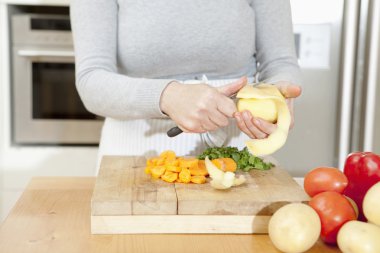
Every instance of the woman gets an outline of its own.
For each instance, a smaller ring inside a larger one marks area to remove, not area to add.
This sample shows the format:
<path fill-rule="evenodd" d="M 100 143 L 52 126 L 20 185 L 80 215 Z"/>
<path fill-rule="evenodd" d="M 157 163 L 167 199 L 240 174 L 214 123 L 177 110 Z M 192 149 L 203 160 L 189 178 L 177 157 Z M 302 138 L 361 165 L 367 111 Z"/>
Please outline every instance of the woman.
<path fill-rule="evenodd" d="M 71 13 L 76 59 L 77 89 L 87 109 L 96 114 L 106 117 L 100 142 L 99 159 L 103 154 L 124 155 L 153 155 L 166 149 L 172 149 L 179 155 L 193 155 L 201 153 L 206 147 L 204 133 L 222 129 L 227 134 L 225 145 L 242 147 L 247 138 L 265 138 L 275 129 L 276 125 L 254 117 L 248 112 L 237 113 L 235 104 L 230 97 L 246 84 L 256 81 L 271 83 L 279 86 L 282 93 L 288 98 L 290 109 L 293 113 L 292 99 L 300 95 L 300 75 L 295 54 L 291 20 L 290 4 L 288 0 L 215 0 L 208 1 L 198 0 L 138 0 L 73 0 L 71 7 Z M 173 138 L 168 138 L 165 132 L 175 125 L 179 126 L 185 133 Z M 209 79 L 208 84 L 198 82 L 205 75 Z"/>

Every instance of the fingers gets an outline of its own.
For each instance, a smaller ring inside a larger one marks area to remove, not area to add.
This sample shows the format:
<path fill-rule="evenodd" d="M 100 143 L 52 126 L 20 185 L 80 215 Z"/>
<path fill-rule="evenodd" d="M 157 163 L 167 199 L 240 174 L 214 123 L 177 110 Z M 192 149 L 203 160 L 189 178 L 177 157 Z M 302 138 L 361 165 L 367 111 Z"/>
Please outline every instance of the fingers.
<path fill-rule="evenodd" d="M 247 77 L 242 77 L 236 81 L 228 84 L 224 86 L 218 88 L 218 91 L 225 95 L 225 96 L 229 97 L 234 94 L 238 92 L 241 88 L 247 84 Z"/>
<path fill-rule="evenodd" d="M 286 82 L 280 82 L 276 84 L 277 87 L 284 96 L 286 98 L 295 98 L 301 95 L 302 91 L 302 89 L 300 86 L 296 85 Z"/>
<path fill-rule="evenodd" d="M 219 111 L 215 111 L 214 113 L 209 116 L 210 120 L 214 123 L 219 127 L 224 127 L 228 125 L 229 123 L 228 119 L 224 114 Z"/>
<path fill-rule="evenodd" d="M 236 121 L 239 128 L 239 129 L 249 136 L 252 139 L 256 139 L 256 136 L 249 130 L 244 121 L 243 117 L 241 113 L 237 112 L 235 115 Z"/>
<path fill-rule="evenodd" d="M 236 105 L 233 100 L 225 96 L 221 96 L 221 97 L 218 101 L 217 105 L 218 111 L 219 111 L 227 117 L 232 118 L 237 110 Z"/>
<path fill-rule="evenodd" d="M 210 118 L 207 117 L 202 120 L 201 125 L 202 129 L 206 130 L 207 131 L 213 131 L 219 128 L 219 126 L 213 122 Z"/>
<path fill-rule="evenodd" d="M 268 122 L 265 122 L 262 120 L 256 125 L 257 122 L 255 118 L 254 119 L 249 111 L 242 111 L 244 112 L 239 112 L 235 113 L 235 119 L 236 117 L 238 127 L 245 133 L 250 137 L 254 139 L 261 139 L 265 138 L 275 130 L 276 126 Z"/>
<path fill-rule="evenodd" d="M 165 112 L 184 132 L 189 132 L 200 133 L 208 131 L 213 131 L 221 127 L 227 126 L 229 122 L 227 118 L 232 118 L 237 109 L 233 100 L 228 97 L 239 91 L 243 86 L 247 84 L 247 78 L 244 77 L 221 88 L 214 88 L 204 84 L 185 85 L 173 83 L 167 86 L 162 95 L 160 106 L 161 110 Z M 254 129 L 250 131 L 255 132 L 258 136 L 262 137 L 262 134 Z M 192 101 L 189 103 L 183 103 L 183 101 Z M 248 123 L 249 128 L 253 128 L 251 124 Z"/>
<path fill-rule="evenodd" d="M 245 123 L 247 127 L 254 136 L 259 139 L 262 139 L 267 137 L 267 134 L 259 129 L 253 122 L 253 117 L 251 113 L 247 111 L 244 111 L 243 114 L 243 118 Z"/>
<path fill-rule="evenodd" d="M 275 131 L 277 127 L 277 125 L 275 124 L 273 124 L 265 120 L 258 118 L 254 118 L 253 121 L 254 125 L 261 131 L 268 135 L 269 135 Z"/>

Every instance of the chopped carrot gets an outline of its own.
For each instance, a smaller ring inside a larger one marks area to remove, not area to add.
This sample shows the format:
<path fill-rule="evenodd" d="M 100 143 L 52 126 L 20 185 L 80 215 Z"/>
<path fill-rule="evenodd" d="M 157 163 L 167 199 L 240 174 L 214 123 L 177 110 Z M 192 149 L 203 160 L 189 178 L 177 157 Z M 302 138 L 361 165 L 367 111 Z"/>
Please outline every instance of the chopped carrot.
<path fill-rule="evenodd" d="M 166 170 L 169 171 L 178 173 L 181 172 L 181 168 L 179 166 L 169 165 L 165 165 Z"/>
<path fill-rule="evenodd" d="M 198 163 L 198 168 L 191 168 L 189 169 L 192 176 L 207 176 L 208 174 L 208 172 L 205 165 L 205 161 L 203 160 L 199 160 Z"/>
<path fill-rule="evenodd" d="M 213 159 L 212 162 L 216 167 L 225 172 L 227 171 L 234 172 L 236 171 L 237 167 L 237 165 L 235 161 L 231 158 L 216 158 L 218 159 Z"/>
<path fill-rule="evenodd" d="M 165 159 L 168 160 L 174 160 L 176 159 L 176 155 L 174 151 L 170 150 L 165 150 L 167 151 L 164 151 L 159 155 L 160 157 Z"/>
<path fill-rule="evenodd" d="M 167 182 L 170 182 L 171 183 L 177 180 L 178 176 L 178 173 L 175 173 L 170 171 L 166 171 L 164 175 L 161 176 L 161 179 Z"/>
<path fill-rule="evenodd" d="M 191 182 L 192 182 L 196 184 L 202 184 L 206 182 L 206 177 L 204 176 L 192 176 L 191 178 Z"/>
<path fill-rule="evenodd" d="M 153 178 L 157 178 L 157 179 L 161 177 L 165 172 L 165 170 L 166 170 L 164 166 L 155 166 L 157 167 L 153 167 L 151 170 L 151 174 Z"/>
<path fill-rule="evenodd" d="M 194 158 L 185 158 L 181 160 L 180 161 L 180 167 L 189 168 L 187 169 L 192 168 L 197 168 L 198 166 L 198 159 Z"/>
<path fill-rule="evenodd" d="M 149 175 L 153 178 L 159 179 L 160 178 L 164 181 L 171 183 L 188 183 L 192 182 L 198 184 L 205 183 L 208 172 L 205 165 L 204 160 L 199 160 L 195 158 L 187 157 L 177 157 L 174 151 L 166 150 L 156 157 L 149 158 L 146 162 L 145 173 Z"/>
<path fill-rule="evenodd" d="M 185 183 L 189 183 L 191 180 L 191 175 L 189 169 L 185 168 L 184 167 L 180 173 L 179 172 L 179 177 L 181 181 Z"/>

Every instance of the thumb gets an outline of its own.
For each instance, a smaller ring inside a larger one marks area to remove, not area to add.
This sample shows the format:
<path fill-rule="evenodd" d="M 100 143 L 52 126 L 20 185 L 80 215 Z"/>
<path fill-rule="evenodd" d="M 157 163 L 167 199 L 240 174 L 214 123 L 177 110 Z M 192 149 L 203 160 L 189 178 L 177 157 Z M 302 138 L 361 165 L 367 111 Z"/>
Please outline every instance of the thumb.
<path fill-rule="evenodd" d="M 281 83 L 276 85 L 285 98 L 295 98 L 301 95 L 302 91 L 301 87 L 297 85 L 286 83 Z"/>
<path fill-rule="evenodd" d="M 236 81 L 233 82 L 221 87 L 217 88 L 219 92 L 220 92 L 229 97 L 234 94 L 238 92 L 241 88 L 247 84 L 247 77 L 242 77 Z"/>

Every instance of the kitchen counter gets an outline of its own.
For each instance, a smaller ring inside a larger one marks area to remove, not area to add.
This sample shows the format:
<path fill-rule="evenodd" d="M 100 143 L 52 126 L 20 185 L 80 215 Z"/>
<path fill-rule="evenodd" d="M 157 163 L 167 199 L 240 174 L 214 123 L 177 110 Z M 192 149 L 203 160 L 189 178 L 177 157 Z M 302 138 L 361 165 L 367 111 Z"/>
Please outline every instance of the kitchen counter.
<path fill-rule="evenodd" d="M 2 253 L 35 252 L 41 253 L 48 252 L 63 252 L 67 253 L 76 252 L 147 252 L 151 253 L 158 252 L 168 253 L 173 252 L 256 252 L 280 252 L 275 249 L 267 235 L 199 235 L 195 234 L 153 235 L 91 235 L 90 230 L 90 202 L 95 181 L 95 177 L 39 177 L 33 178 L 13 209 L 0 228 L 0 248 Z M 329 247 L 319 241 L 309 252 L 340 252 L 337 247 Z"/>

